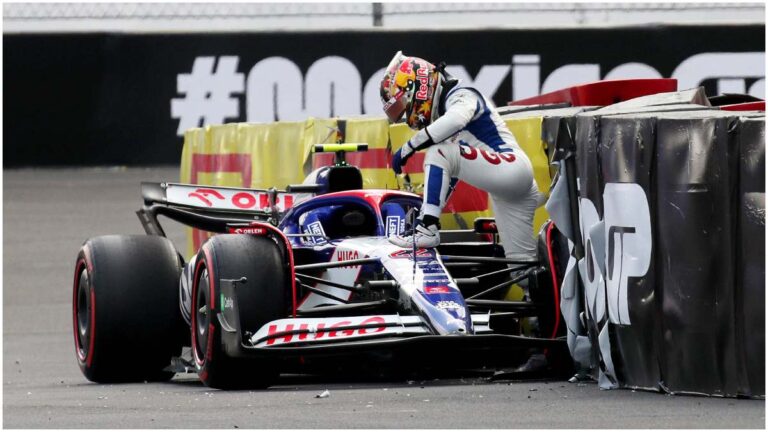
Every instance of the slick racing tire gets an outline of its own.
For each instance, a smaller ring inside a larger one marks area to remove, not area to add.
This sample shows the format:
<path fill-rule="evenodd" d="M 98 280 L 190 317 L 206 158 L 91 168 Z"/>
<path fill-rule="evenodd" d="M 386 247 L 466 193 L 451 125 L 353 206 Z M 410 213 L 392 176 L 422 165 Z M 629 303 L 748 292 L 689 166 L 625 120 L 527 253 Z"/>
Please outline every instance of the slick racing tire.
<path fill-rule="evenodd" d="M 256 332 L 262 325 L 287 316 L 290 275 L 279 246 L 268 237 L 234 234 L 221 234 L 211 238 L 201 247 L 194 274 L 192 291 L 191 332 L 193 358 L 200 378 L 206 386 L 222 389 L 267 388 L 278 377 L 278 364 L 268 359 L 235 358 L 228 355 L 222 343 L 222 325 L 217 312 L 220 305 L 222 281 L 246 279 L 245 283 L 238 286 L 236 298 L 240 321 L 240 331 Z"/>
<path fill-rule="evenodd" d="M 83 373 L 88 380 L 100 383 L 123 382 L 162 381 L 171 379 L 174 373 L 162 370 L 171 363 L 171 358 L 180 354 L 184 338 L 184 323 L 179 307 L 178 286 L 182 263 L 172 243 L 164 237 L 141 235 L 110 235 L 89 239 L 78 252 L 74 276 L 72 309 L 76 358 Z"/>

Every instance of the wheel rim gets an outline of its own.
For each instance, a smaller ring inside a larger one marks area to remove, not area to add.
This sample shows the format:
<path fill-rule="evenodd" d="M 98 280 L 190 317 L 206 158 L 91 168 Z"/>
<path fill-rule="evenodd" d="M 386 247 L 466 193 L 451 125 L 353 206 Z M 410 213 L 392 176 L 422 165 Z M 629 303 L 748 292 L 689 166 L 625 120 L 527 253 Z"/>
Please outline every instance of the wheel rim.
<path fill-rule="evenodd" d="M 90 328 L 91 306 L 90 285 L 87 270 L 83 269 L 80 274 L 78 282 L 77 297 L 77 347 L 80 358 L 87 359 L 88 350 L 91 334 Z"/>
<path fill-rule="evenodd" d="M 209 292 L 208 271 L 204 270 L 198 283 L 197 295 L 196 297 L 194 311 L 196 318 L 196 348 L 200 359 L 205 358 L 207 345 L 209 334 L 208 330 L 209 326 L 209 318 L 210 314 L 208 313 L 209 305 Z"/>

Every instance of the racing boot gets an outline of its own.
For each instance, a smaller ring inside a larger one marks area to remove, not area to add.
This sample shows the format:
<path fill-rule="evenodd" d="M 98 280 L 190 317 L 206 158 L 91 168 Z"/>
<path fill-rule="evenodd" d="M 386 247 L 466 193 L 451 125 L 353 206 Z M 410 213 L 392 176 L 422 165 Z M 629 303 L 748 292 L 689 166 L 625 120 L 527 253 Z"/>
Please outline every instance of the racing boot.
<path fill-rule="evenodd" d="M 413 231 L 410 235 L 392 235 L 388 238 L 390 242 L 402 248 L 432 248 L 437 247 L 440 243 L 439 229 L 438 224 L 425 225 L 419 220 Z"/>

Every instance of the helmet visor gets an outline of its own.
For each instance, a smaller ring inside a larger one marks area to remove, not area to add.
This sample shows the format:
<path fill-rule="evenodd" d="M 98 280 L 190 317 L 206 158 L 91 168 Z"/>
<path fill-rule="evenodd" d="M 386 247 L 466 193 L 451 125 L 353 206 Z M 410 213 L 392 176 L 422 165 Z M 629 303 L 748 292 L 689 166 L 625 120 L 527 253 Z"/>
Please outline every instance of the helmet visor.
<path fill-rule="evenodd" d="M 397 94 L 393 96 L 384 104 L 383 109 L 389 120 L 394 123 L 401 119 L 406 109 L 407 105 L 407 101 L 406 92 L 401 89 Z"/>

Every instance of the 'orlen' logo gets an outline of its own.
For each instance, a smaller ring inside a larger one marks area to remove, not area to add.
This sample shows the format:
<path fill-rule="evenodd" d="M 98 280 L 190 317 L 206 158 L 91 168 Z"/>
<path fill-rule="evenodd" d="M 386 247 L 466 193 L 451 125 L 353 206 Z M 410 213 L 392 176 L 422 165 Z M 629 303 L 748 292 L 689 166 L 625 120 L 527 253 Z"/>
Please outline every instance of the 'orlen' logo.
<path fill-rule="evenodd" d="M 268 329 L 268 338 L 267 345 L 273 345 L 277 340 L 282 340 L 282 343 L 288 343 L 294 341 L 302 341 L 339 338 L 372 334 L 382 332 L 386 329 L 386 320 L 382 317 L 374 316 L 368 318 L 357 324 L 353 324 L 351 321 L 345 320 L 329 323 L 318 323 L 315 329 L 310 329 L 309 324 L 303 323 L 297 326 L 293 324 L 288 324 L 283 327 L 278 327 L 278 325 L 270 325 Z"/>
<path fill-rule="evenodd" d="M 187 194 L 188 198 L 194 198 L 202 202 L 206 207 L 214 207 L 214 200 L 225 203 L 222 207 L 232 206 L 237 209 L 246 210 L 267 210 L 271 207 L 268 193 L 264 192 L 257 193 L 244 191 L 233 193 L 229 191 L 218 191 L 214 189 L 206 188 L 197 188 L 196 190 Z M 294 203 L 294 196 L 289 194 L 281 194 L 276 197 L 275 204 L 279 209 L 287 209 L 292 207 Z"/>
<path fill-rule="evenodd" d="M 266 228 L 257 226 L 255 227 L 229 227 L 228 232 L 232 234 L 242 234 L 261 235 L 265 235 L 267 232 Z"/>
<path fill-rule="evenodd" d="M 232 196 L 231 200 L 233 205 L 241 209 L 270 209 L 269 196 L 267 193 L 260 193 L 256 194 L 247 192 L 239 192 Z M 284 207 L 289 208 L 293 206 L 293 196 L 289 195 L 283 195 L 284 203 Z M 277 197 L 275 203 L 276 205 L 280 203 L 280 197 Z"/>
<path fill-rule="evenodd" d="M 199 188 L 187 195 L 191 198 L 196 198 L 202 201 L 206 206 L 211 207 L 214 205 L 209 198 L 215 198 L 218 200 L 224 200 L 225 198 L 222 194 L 217 191 L 213 189 Z"/>

